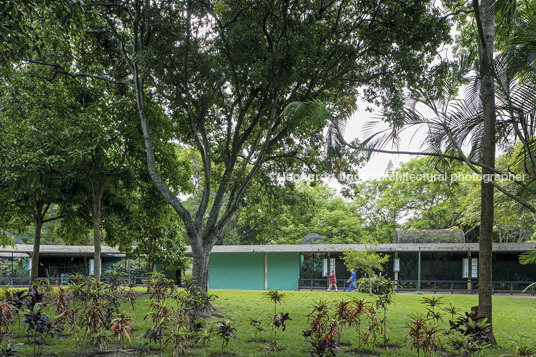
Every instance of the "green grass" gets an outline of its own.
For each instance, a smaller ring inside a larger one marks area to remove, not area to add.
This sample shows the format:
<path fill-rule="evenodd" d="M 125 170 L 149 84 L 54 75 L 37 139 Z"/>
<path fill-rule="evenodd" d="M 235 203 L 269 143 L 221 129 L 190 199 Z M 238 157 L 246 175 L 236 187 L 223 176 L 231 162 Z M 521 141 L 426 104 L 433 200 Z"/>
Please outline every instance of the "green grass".
<path fill-rule="evenodd" d="M 215 307 L 222 310 L 226 316 L 224 319 L 210 319 L 214 321 L 223 320 L 230 320 L 232 325 L 237 328 L 236 339 L 232 339 L 226 350 L 235 352 L 238 356 L 265 356 L 263 350 L 267 345 L 260 342 L 253 342 L 254 330 L 248 323 L 253 319 L 263 319 L 266 330 L 258 334 L 258 340 L 267 340 L 270 335 L 270 328 L 266 326 L 273 313 L 273 304 L 265 299 L 262 291 L 217 291 L 210 291 L 219 297 L 214 301 Z M 517 297 L 494 297 L 494 330 L 499 346 L 485 350 L 483 356 L 500 356 L 506 354 L 514 354 L 515 348 L 519 343 L 536 345 L 536 299 Z M 283 350 L 277 354 L 284 356 L 305 356 L 309 345 L 305 343 L 301 333 L 308 327 L 306 315 L 310 312 L 312 303 L 321 300 L 333 302 L 358 296 L 373 300 L 368 295 L 359 293 L 294 292 L 284 292 L 285 296 L 281 304 L 277 308 L 278 312 L 289 312 L 293 321 L 288 321 L 286 331 L 278 333 L 278 347 Z M 406 339 L 407 330 L 405 326 L 408 316 L 414 313 L 422 313 L 426 311 L 420 301 L 424 295 L 396 295 L 387 315 L 389 343 L 399 345 L 399 349 L 386 350 L 378 347 L 372 349 L 382 356 L 417 356 L 417 352 L 410 348 L 410 341 Z M 116 347 L 112 345 L 109 349 L 122 348 L 133 348 L 144 342 L 140 335 L 149 328 L 150 322 L 144 320 L 148 302 L 148 297 L 143 297 L 138 300 L 135 312 L 126 303 L 121 310 L 134 317 L 135 328 L 133 345 L 125 344 Z M 77 348 L 75 341 L 67 338 L 53 340 L 51 344 L 45 348 L 45 352 L 63 356 L 72 355 Z M 464 311 L 469 311 L 472 306 L 477 305 L 477 296 L 460 296 L 444 295 L 442 300 L 445 305 L 451 303 Z M 194 348 L 190 350 L 192 356 L 206 356 L 221 351 L 221 342 L 216 338 L 209 346 L 202 348 Z M 345 329 L 341 342 L 357 347 L 355 330 Z M 341 356 L 350 355 L 344 352 L 351 347 L 345 346 L 340 352 Z M 165 356 L 171 355 L 169 347 L 161 354 Z M 32 348 L 24 347 L 25 353 L 31 352 Z M 449 317 L 445 316 L 445 328 Z M 147 355 L 161 355 L 155 352 Z M 384 340 L 379 337 L 378 344 Z"/>

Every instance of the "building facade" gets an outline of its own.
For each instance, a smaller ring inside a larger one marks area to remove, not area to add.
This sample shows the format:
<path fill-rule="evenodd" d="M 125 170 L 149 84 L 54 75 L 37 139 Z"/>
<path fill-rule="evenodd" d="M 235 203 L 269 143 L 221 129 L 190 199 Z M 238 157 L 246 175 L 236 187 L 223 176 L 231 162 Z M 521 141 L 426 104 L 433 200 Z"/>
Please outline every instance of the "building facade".
<path fill-rule="evenodd" d="M 340 288 L 344 287 L 349 275 L 342 258 L 342 253 L 349 249 L 359 250 L 374 249 L 379 253 L 386 254 L 390 257 L 384 268 L 382 274 L 397 282 L 400 290 L 414 290 L 457 291 L 464 290 L 475 291 L 478 286 L 478 243 L 396 243 L 394 244 L 381 244 L 376 246 L 355 244 L 343 245 L 337 244 L 287 245 L 257 246 L 215 246 L 210 258 L 209 287 L 213 289 L 239 289 L 258 290 L 275 289 L 290 290 L 327 288 L 327 277 L 331 270 L 335 270 Z M 531 282 L 536 281 L 536 265 L 521 265 L 518 260 L 520 253 L 536 249 L 536 243 L 505 243 L 493 245 L 493 277 L 496 291 L 520 291 Z"/>
<path fill-rule="evenodd" d="M 372 249 L 389 257 L 382 274 L 397 282 L 399 290 L 465 291 L 474 292 L 478 287 L 478 243 L 395 243 L 378 245 L 346 244 L 330 244 L 215 246 L 210 257 L 209 274 L 209 289 L 279 290 L 325 289 L 328 285 L 328 276 L 333 269 L 337 274 L 339 289 L 345 289 L 349 274 L 342 258 L 343 252 L 350 249 L 357 250 Z M 519 292 L 536 279 L 536 265 L 521 265 L 518 260 L 520 253 L 536 250 L 536 243 L 504 243 L 493 245 L 493 279 L 495 292 Z M 56 281 L 66 274 L 92 274 L 93 246 L 51 246 L 43 245 L 40 254 L 39 277 Z M 29 275 L 29 259 L 33 246 L 18 244 L 13 247 L 0 247 L 0 285 L 25 285 Z M 117 265 L 125 263 L 125 254 L 111 247 L 102 247 L 102 273 L 106 276 L 106 271 L 115 269 Z M 177 271 L 163 272 L 171 279 L 177 279 Z M 137 283 L 142 283 L 144 277 L 138 277 Z M 185 255 L 192 255 L 189 248 Z"/>

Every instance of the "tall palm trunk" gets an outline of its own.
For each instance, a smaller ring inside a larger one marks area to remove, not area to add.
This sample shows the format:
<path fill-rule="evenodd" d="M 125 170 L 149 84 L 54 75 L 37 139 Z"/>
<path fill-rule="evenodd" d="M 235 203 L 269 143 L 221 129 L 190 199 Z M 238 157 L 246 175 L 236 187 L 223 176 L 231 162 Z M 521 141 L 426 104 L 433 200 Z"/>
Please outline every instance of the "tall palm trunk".
<path fill-rule="evenodd" d="M 477 0 L 473 0 L 473 4 L 478 31 L 481 84 L 481 95 L 483 110 L 483 136 L 482 147 L 483 179 L 481 185 L 481 221 L 479 251 L 479 303 L 478 312 L 480 316 L 486 317 L 492 327 L 492 250 L 494 215 L 494 188 L 491 182 L 494 172 L 490 169 L 495 167 L 496 116 L 495 109 L 495 96 L 494 81 L 492 72 L 494 59 L 495 15 L 491 0 L 482 0 L 480 4 Z M 491 330 L 492 343 L 496 343 Z"/>

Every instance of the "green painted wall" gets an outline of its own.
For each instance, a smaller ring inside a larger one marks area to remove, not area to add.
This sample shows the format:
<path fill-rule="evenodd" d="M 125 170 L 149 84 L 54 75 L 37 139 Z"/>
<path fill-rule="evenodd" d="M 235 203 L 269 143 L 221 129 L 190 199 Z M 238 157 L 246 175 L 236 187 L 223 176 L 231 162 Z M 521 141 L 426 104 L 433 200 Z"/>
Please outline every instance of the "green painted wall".
<path fill-rule="evenodd" d="M 214 289 L 233 289 L 264 290 L 264 266 L 265 262 L 264 253 L 212 253 L 210 259 L 209 288 Z M 299 253 L 268 253 L 268 289 L 293 290 L 298 290 L 300 271 Z"/>
<path fill-rule="evenodd" d="M 268 253 L 268 289 L 293 290 L 298 290 L 300 273 L 300 253 Z"/>
<path fill-rule="evenodd" d="M 260 290 L 264 289 L 264 253 L 212 253 L 210 257 L 209 274 L 209 289 L 233 289 Z"/>

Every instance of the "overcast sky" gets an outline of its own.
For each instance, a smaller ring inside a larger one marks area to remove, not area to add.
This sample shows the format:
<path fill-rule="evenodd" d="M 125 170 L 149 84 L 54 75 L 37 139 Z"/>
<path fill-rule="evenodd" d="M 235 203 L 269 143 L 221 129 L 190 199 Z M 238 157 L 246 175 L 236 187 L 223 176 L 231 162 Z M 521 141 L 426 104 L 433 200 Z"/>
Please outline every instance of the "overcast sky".
<path fill-rule="evenodd" d="M 405 155 L 396 155 L 390 154 L 374 153 L 369 161 L 363 168 L 359 169 L 359 177 L 363 180 L 378 178 L 384 176 L 389 165 L 390 160 L 396 169 L 402 163 L 410 160 L 413 156 Z M 381 112 L 369 112 L 365 110 L 366 104 L 362 103 L 357 111 L 352 117 L 348 123 L 345 133 L 345 138 L 348 142 L 358 137 L 361 141 L 367 137 L 363 127 L 365 123 L 378 120 Z M 408 151 L 419 151 L 425 134 L 424 130 L 415 131 L 404 131 L 401 136 L 401 141 L 398 149 Z M 384 128 L 388 128 L 388 124 L 382 124 L 376 127 L 381 131 Z M 385 147 L 385 149 L 396 149 L 392 147 Z"/>

